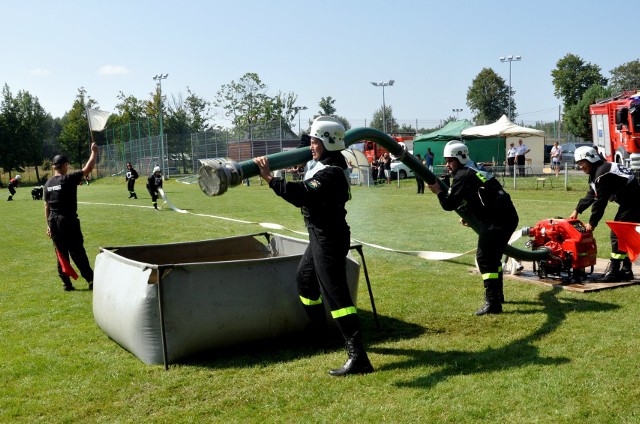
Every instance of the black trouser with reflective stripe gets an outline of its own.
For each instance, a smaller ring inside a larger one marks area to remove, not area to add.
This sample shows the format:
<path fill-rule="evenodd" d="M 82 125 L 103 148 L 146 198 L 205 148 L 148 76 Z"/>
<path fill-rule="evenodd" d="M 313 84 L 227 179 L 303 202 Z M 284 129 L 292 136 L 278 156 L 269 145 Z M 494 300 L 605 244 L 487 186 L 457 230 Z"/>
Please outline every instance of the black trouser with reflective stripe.
<path fill-rule="evenodd" d="M 326 302 L 337 325 L 345 339 L 354 337 L 359 330 L 359 322 L 356 309 L 354 305 L 348 288 L 346 272 L 346 258 L 350 243 L 350 233 L 348 227 L 337 230 L 323 230 L 316 228 L 309 228 L 309 244 L 298 266 L 296 279 L 300 298 L 311 319 L 318 319 L 318 311 L 323 302 Z"/>
<path fill-rule="evenodd" d="M 127 181 L 128 190 L 131 194 L 132 193 L 135 191 L 134 185 L 135 187 L 135 179 L 131 178 Z"/>
<path fill-rule="evenodd" d="M 477 264 L 485 284 L 486 289 L 488 285 L 495 284 L 501 284 L 503 275 L 502 270 L 502 256 L 510 238 L 517 226 L 517 215 L 515 212 L 515 221 L 512 215 L 499 225 L 490 225 L 480 229 L 476 255 Z"/>
<path fill-rule="evenodd" d="M 84 241 L 80 226 L 80 220 L 76 217 L 66 217 L 50 211 L 49 220 L 49 225 L 52 239 L 59 252 L 68 260 L 70 257 L 78 268 L 83 278 L 88 282 L 92 282 L 94 275 L 87 256 L 83 243 Z M 65 285 L 70 283 L 69 277 L 62 272 L 62 268 L 58 260 L 57 262 L 58 268 L 58 273 Z"/>

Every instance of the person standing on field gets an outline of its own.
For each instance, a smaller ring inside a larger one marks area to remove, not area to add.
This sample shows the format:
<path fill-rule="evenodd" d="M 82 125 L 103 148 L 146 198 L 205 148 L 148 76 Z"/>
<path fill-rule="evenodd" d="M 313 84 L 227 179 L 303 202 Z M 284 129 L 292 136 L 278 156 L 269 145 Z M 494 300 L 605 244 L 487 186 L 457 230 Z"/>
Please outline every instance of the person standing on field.
<path fill-rule="evenodd" d="M 345 203 L 351 199 L 350 186 L 344 171 L 348 166 L 341 152 L 345 147 L 345 129 L 341 122 L 332 117 L 322 116 L 314 120 L 310 130 L 311 152 L 315 165 L 305 173 L 304 181 L 290 182 L 278 177 L 271 176 L 268 160 L 265 156 L 254 158 L 261 176 L 275 193 L 291 204 L 301 209 L 309 236 L 309 244 L 300 261 L 296 274 L 299 297 L 312 325 L 311 336 L 321 339 L 328 330 L 324 303 L 328 305 L 332 317 L 345 340 L 348 359 L 342 367 L 328 371 L 331 376 L 343 376 L 353 374 L 366 374 L 374 371 L 363 345 L 359 318 L 347 285 L 346 260 L 350 245 L 350 229 L 346 221 Z"/>
<path fill-rule="evenodd" d="M 530 150 L 525 144 L 524 146 L 522 139 L 519 139 L 518 142 L 519 144 L 517 148 L 516 162 L 518 166 L 519 176 L 525 177 L 526 173 L 525 169 L 526 155 Z"/>
<path fill-rule="evenodd" d="M 152 174 L 148 178 L 146 187 L 152 199 L 152 204 L 155 210 L 158 210 L 157 204 L 157 200 L 159 196 L 158 189 L 162 188 L 163 183 L 162 174 L 161 168 L 159 166 L 155 166 Z"/>
<path fill-rule="evenodd" d="M 556 171 L 555 172 L 555 176 L 557 177 L 559 176 L 560 166 L 560 162 L 562 158 L 562 153 L 563 149 L 562 148 L 559 144 L 560 143 L 556 141 L 550 152 L 551 162 L 551 168 Z"/>
<path fill-rule="evenodd" d="M 77 187 L 93 169 L 96 162 L 98 146 L 92 142 L 90 158 L 80 171 L 69 173 L 69 161 L 64 155 L 58 155 L 53 158 L 54 176 L 47 181 L 44 186 L 44 202 L 45 216 L 47 223 L 47 234 L 52 240 L 59 254 L 69 263 L 70 256 L 89 285 L 89 290 L 93 290 L 93 280 L 94 274 L 90 264 L 83 244 L 84 240 L 77 214 Z M 68 275 L 63 272 L 62 265 L 58 259 L 58 275 L 62 279 L 65 291 L 75 290 Z"/>
<path fill-rule="evenodd" d="M 127 171 L 125 175 L 125 181 L 127 182 L 128 190 L 130 194 L 128 199 L 132 198 L 137 199 L 137 196 L 135 192 L 135 181 L 139 176 L 136 170 L 132 166 L 131 162 L 128 162 L 126 166 L 127 166 Z"/>

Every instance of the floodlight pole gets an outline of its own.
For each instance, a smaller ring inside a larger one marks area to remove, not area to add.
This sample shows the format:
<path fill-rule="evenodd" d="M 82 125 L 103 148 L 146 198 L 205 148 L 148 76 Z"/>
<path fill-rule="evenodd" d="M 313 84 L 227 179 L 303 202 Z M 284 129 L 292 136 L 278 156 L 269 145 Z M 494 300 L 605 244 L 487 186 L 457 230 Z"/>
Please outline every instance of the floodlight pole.
<path fill-rule="evenodd" d="M 383 101 L 383 132 L 387 134 L 386 114 L 385 95 L 384 88 L 387 86 L 393 86 L 393 85 L 395 81 L 394 80 L 391 80 L 387 81 L 371 82 L 371 84 L 377 87 L 382 87 Z"/>
<path fill-rule="evenodd" d="M 293 108 L 298 116 L 299 122 L 299 136 L 303 135 L 302 134 L 301 126 L 300 111 L 309 109 L 305 106 L 299 106 Z"/>
<path fill-rule="evenodd" d="M 459 120 L 459 112 L 461 112 L 464 110 L 461 108 L 455 108 L 451 110 L 456 113 L 456 120 Z"/>
<path fill-rule="evenodd" d="M 167 78 L 169 74 L 158 74 L 152 78 L 157 81 L 159 97 L 159 121 L 160 141 L 161 155 L 160 166 L 162 173 L 163 179 L 165 179 L 165 168 L 164 164 L 165 160 L 164 144 L 163 123 L 163 111 L 162 96 L 161 81 Z"/>
<path fill-rule="evenodd" d="M 508 111 L 508 117 L 512 122 L 511 105 L 512 101 L 511 78 L 511 63 L 514 61 L 521 61 L 522 57 L 518 55 L 514 56 L 515 55 L 509 55 L 505 57 L 500 57 L 500 61 L 504 63 L 505 62 L 509 62 L 509 95 L 508 100 L 509 98 Z"/>

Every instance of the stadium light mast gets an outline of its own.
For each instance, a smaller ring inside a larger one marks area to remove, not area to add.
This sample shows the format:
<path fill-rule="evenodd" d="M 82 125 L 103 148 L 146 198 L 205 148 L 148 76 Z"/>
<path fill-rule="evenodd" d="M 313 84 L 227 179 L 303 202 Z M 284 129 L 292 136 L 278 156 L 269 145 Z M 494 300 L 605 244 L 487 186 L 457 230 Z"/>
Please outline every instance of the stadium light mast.
<path fill-rule="evenodd" d="M 298 107 L 293 107 L 293 108 L 298 116 L 299 120 L 299 136 L 303 135 L 302 134 L 301 126 L 300 111 L 307 110 L 308 110 L 308 107 L 304 106 L 296 106 Z"/>
<path fill-rule="evenodd" d="M 162 172 L 163 178 L 164 180 L 166 175 L 165 170 L 165 158 L 164 145 L 163 122 L 163 111 L 162 94 L 161 81 L 167 78 L 169 74 L 158 74 L 152 78 L 157 81 L 159 97 L 159 127 L 160 135 L 161 157 L 160 165 Z"/>
<path fill-rule="evenodd" d="M 459 112 L 461 112 L 464 110 L 461 108 L 455 108 L 451 110 L 456 113 L 456 120 L 459 120 Z"/>
<path fill-rule="evenodd" d="M 512 122 L 511 109 L 512 100 L 511 79 L 511 63 L 514 61 L 521 61 L 522 57 L 518 55 L 514 56 L 515 55 L 509 55 L 505 57 L 500 57 L 500 61 L 504 63 L 505 62 L 509 62 L 509 96 L 508 113 L 508 117 Z"/>
<path fill-rule="evenodd" d="M 393 85 L 395 81 L 394 80 L 391 80 L 387 81 L 371 82 L 371 84 L 377 87 L 382 87 L 383 101 L 383 132 L 387 134 L 386 114 L 385 97 L 384 88 L 387 86 L 393 86 Z"/>

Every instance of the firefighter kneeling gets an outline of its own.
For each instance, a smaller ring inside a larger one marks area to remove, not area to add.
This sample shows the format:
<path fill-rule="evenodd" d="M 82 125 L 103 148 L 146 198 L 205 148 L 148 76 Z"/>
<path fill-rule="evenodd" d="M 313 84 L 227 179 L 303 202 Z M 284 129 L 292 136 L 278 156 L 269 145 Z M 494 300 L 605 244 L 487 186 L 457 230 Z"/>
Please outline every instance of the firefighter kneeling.
<path fill-rule="evenodd" d="M 476 256 L 477 265 L 482 275 L 485 291 L 485 304 L 475 314 L 480 315 L 501 313 L 504 300 L 503 289 L 503 275 L 501 258 L 510 237 L 517 227 L 519 218 L 510 197 L 493 175 L 472 161 L 469 157 L 468 147 L 458 140 L 453 140 L 444 147 L 444 155 L 446 166 L 453 178 L 447 193 L 443 191 L 438 181 L 428 186 L 431 191 L 436 194 L 443 210 L 451 211 L 461 208 L 467 213 L 474 216 L 480 224 Z"/>
<path fill-rule="evenodd" d="M 583 212 L 591 206 L 591 214 L 588 222 L 585 226 L 589 231 L 593 231 L 603 216 L 609 201 L 614 201 L 620 205 L 615 217 L 614 221 L 640 223 L 640 185 L 630 170 L 616 163 L 611 163 L 604 160 L 592 146 L 581 146 L 574 152 L 576 164 L 589 176 L 589 189 L 586 196 L 579 201 L 569 219 L 575 219 Z M 626 252 L 619 249 L 617 235 L 612 231 L 610 236 L 611 240 L 611 256 L 610 261 L 602 281 L 607 282 L 627 281 L 634 278 L 630 260 Z"/>

